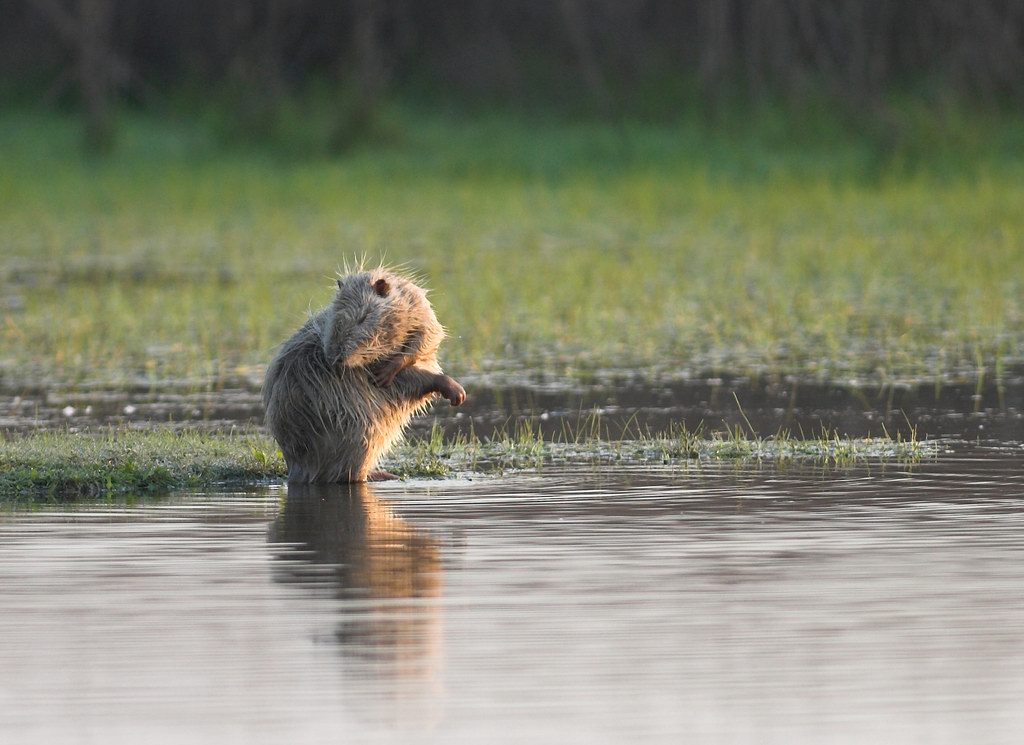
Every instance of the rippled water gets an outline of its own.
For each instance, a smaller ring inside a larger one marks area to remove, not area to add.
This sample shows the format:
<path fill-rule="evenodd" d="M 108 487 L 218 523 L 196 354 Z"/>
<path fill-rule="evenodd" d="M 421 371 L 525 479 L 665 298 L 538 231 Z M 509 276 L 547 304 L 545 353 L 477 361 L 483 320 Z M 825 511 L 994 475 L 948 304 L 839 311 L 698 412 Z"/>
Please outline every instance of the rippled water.
<path fill-rule="evenodd" d="M 235 494 L 192 494 L 128 506 L 76 505 L 0 515 L 0 741 L 16 743 L 233 742 L 640 743 L 1018 743 L 1024 732 L 1024 448 L 961 443 L 932 463 L 828 471 L 813 467 L 705 465 L 688 469 L 553 470 L 510 478 Z"/>

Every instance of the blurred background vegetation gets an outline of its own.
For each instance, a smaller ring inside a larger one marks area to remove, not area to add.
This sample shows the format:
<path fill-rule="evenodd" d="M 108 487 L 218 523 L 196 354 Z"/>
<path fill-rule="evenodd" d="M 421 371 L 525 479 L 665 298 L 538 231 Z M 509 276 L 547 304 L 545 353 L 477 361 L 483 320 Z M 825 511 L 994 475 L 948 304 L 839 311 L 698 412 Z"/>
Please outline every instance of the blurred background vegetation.
<path fill-rule="evenodd" d="M 388 135 L 381 113 L 395 96 L 438 104 L 490 103 L 521 110 L 551 109 L 608 119 L 676 117 L 694 108 L 709 116 L 739 104 L 776 99 L 791 107 L 826 102 L 848 115 L 890 126 L 892 97 L 914 96 L 941 108 L 967 103 L 994 106 L 1019 104 L 1024 97 L 1024 5 L 1014 0 L 701 0 L 460 0 L 427 4 L 401 0 L 1 0 L 0 73 L 6 100 L 39 100 L 80 112 L 91 148 L 110 148 L 117 134 L 117 113 L 121 105 L 163 114 L 214 107 L 232 136 L 272 137 L 302 118 L 300 101 L 328 100 L 337 110 L 325 145 L 342 149 L 361 139 Z"/>
<path fill-rule="evenodd" d="M 275 344 L 330 295 L 329 273 L 355 255 L 407 264 L 427 276 L 439 315 L 452 332 L 445 360 L 458 373 L 525 367 L 576 378 L 607 366 L 668 372 L 788 373 L 836 378 L 927 379 L 1001 372 L 1024 359 L 1024 4 L 1013 0 L 458 0 L 430 4 L 401 0 L 0 0 L 0 376 L 12 387 L 44 378 L 69 383 L 134 378 L 256 379 Z"/>

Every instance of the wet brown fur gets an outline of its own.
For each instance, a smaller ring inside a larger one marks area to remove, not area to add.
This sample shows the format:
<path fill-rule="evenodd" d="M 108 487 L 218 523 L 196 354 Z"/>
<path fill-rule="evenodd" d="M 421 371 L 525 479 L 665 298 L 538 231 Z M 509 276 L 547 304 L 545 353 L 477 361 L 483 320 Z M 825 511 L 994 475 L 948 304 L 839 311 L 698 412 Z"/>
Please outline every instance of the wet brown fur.
<path fill-rule="evenodd" d="M 357 271 L 339 277 L 333 303 L 312 316 L 293 336 L 282 344 L 267 370 L 263 390 L 267 426 L 281 447 L 288 467 L 288 482 L 361 482 L 371 477 L 378 461 L 401 437 L 412 416 L 423 410 L 438 392 L 459 406 L 466 395 L 456 382 L 443 374 L 436 355 L 445 335 L 422 288 L 411 279 L 382 266 L 368 271 Z"/>

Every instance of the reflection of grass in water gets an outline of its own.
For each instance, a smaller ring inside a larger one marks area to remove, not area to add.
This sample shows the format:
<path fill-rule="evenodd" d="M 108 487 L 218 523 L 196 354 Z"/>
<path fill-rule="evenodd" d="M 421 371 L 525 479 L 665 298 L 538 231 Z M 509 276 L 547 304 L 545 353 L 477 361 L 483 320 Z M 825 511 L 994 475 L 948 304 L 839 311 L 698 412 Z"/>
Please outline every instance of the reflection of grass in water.
<path fill-rule="evenodd" d="M 214 434 L 160 430 L 121 430 L 93 434 L 39 433 L 0 442 L 0 501 L 42 497 L 64 498 L 138 494 L 178 489 L 252 485 L 284 479 L 285 467 L 279 450 L 269 437 L 260 433 Z M 401 445 L 383 464 L 405 478 L 442 478 L 470 472 L 498 474 L 516 470 L 542 468 L 545 464 L 586 465 L 674 465 L 713 459 L 777 461 L 804 460 L 841 465 L 880 459 L 914 460 L 936 453 L 935 446 L 915 439 L 870 438 L 850 439 L 834 434 L 812 439 L 795 439 L 786 434 L 765 438 L 749 437 L 737 429 L 715 434 L 675 427 L 663 433 L 647 433 L 620 440 L 605 439 L 599 426 L 582 436 L 545 438 L 534 424 L 523 422 L 485 439 L 465 432 L 446 439 L 437 425 L 428 436 Z"/>
<path fill-rule="evenodd" d="M 409 127 L 409 140 L 399 147 L 355 151 L 341 159 L 305 159 L 213 148 L 200 132 L 138 120 L 125 126 L 125 150 L 108 161 L 84 161 L 76 155 L 77 133 L 71 122 L 25 115 L 0 124 L 0 371 L 28 379 L 37 373 L 71 381 L 139 375 L 154 378 L 257 372 L 276 344 L 301 322 L 308 306 L 326 303 L 332 286 L 327 275 L 347 257 L 364 253 L 410 264 L 428 277 L 439 317 L 452 331 L 444 356 L 457 373 L 511 365 L 574 377 L 600 366 L 870 376 L 883 380 L 997 366 L 1024 358 L 1024 163 L 1012 146 L 1020 125 L 974 119 L 914 158 L 921 170 L 902 169 L 899 151 L 877 168 L 879 149 L 867 138 L 824 129 L 787 136 L 771 119 L 719 131 L 700 124 L 625 126 L 625 142 L 608 126 L 577 124 L 535 124 L 483 118 L 467 124 L 427 119 Z"/>

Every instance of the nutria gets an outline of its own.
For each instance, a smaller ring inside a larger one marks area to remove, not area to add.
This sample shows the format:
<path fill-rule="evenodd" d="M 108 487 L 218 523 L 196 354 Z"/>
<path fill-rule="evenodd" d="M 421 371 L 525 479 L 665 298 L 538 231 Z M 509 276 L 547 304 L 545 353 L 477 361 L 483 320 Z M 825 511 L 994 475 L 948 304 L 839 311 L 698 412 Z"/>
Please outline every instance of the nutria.
<path fill-rule="evenodd" d="M 413 280 L 383 267 L 339 276 L 333 302 L 313 316 L 282 345 L 267 369 L 263 390 L 267 426 L 281 447 L 288 469 L 288 482 L 358 482 L 392 477 L 387 472 L 373 471 L 380 457 L 400 439 L 412 416 L 423 410 L 437 393 L 457 407 L 465 401 L 465 390 L 453 378 L 443 374 L 436 356 L 444 333 L 424 292 Z"/>

